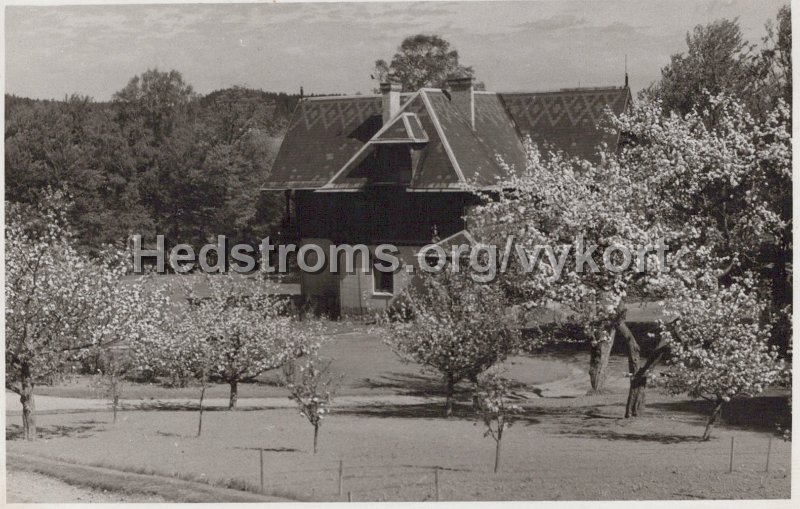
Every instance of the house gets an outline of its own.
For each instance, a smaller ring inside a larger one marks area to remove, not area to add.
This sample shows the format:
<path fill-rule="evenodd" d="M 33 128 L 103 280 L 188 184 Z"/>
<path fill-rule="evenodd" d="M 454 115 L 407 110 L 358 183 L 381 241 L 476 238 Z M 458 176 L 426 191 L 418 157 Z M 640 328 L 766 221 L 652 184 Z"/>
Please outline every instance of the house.
<path fill-rule="evenodd" d="M 596 127 L 606 107 L 618 115 L 630 104 L 631 96 L 628 87 L 568 89 L 552 92 L 497 93 L 474 90 L 472 77 L 456 76 L 447 82 L 447 90 L 425 88 L 412 93 L 401 93 L 397 84 L 381 84 L 381 95 L 314 97 L 299 101 L 264 189 L 287 193 L 287 211 L 293 214 L 301 244 L 315 243 L 328 252 L 329 245 L 364 244 L 371 250 L 383 242 L 398 246 L 403 263 L 414 264 L 417 251 L 435 236 L 443 240 L 464 230 L 464 210 L 476 201 L 468 187 L 491 188 L 505 172 L 498 158 L 510 166 L 521 167 L 526 163 L 523 141 L 527 135 L 540 146 L 548 146 L 591 159 L 601 141 L 616 145 L 618 139 Z M 324 270 L 300 275 L 303 299 L 333 314 L 362 313 L 385 307 L 413 277 L 406 269 L 390 274 L 375 270 L 349 272 Z"/>

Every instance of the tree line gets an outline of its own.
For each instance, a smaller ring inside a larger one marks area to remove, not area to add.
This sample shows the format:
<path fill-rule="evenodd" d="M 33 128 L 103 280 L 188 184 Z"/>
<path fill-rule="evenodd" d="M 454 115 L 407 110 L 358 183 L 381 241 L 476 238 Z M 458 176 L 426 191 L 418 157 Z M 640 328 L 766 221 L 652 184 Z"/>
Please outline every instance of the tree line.
<path fill-rule="evenodd" d="M 198 247 L 222 234 L 237 242 L 252 241 L 279 231 L 283 208 L 281 196 L 258 192 L 269 171 L 298 96 L 234 87 L 199 96 L 177 71 L 163 72 L 153 68 L 133 78 L 106 103 L 76 94 L 59 101 L 42 101 L 6 95 L 5 150 L 6 202 L 39 204 L 47 189 L 64 191 L 74 204 L 69 213 L 79 248 L 95 255 L 106 244 L 119 245 L 136 232 L 152 243 L 158 233 L 166 236 L 168 243 L 187 243 Z"/>

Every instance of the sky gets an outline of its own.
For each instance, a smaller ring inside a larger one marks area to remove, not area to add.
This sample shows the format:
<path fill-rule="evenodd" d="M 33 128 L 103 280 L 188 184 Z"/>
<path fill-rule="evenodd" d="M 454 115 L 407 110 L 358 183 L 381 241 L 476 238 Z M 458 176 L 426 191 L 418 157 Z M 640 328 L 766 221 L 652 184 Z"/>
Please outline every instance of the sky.
<path fill-rule="evenodd" d="M 404 37 L 420 32 L 442 35 L 459 51 L 462 64 L 474 66 L 477 79 L 496 92 L 535 91 L 584 86 L 623 85 L 626 53 L 631 88 L 636 91 L 658 79 L 660 68 L 669 62 L 670 55 L 685 50 L 685 34 L 695 26 L 723 18 L 738 18 L 746 38 L 756 44 L 764 34 L 764 26 L 788 0 L 611 0 L 559 1 L 476 2 L 203 4 L 7 7 L 5 12 L 6 92 L 33 98 L 62 98 L 73 92 L 106 101 L 136 75 L 150 68 L 179 70 L 199 94 L 236 85 L 271 91 L 297 93 L 302 85 L 307 93 L 369 93 L 377 85 L 370 78 L 375 59 L 390 59 Z"/>

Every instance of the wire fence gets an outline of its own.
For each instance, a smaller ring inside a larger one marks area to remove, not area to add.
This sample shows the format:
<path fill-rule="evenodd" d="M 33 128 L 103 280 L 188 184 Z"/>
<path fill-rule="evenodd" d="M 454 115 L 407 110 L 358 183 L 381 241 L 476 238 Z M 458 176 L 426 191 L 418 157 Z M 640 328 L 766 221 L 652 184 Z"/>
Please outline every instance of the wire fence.
<path fill-rule="evenodd" d="M 566 483 L 596 478 L 599 470 L 595 464 L 583 464 L 579 459 L 587 454 L 586 448 L 573 445 L 557 448 L 570 463 L 568 474 L 562 470 L 550 472 L 547 465 L 541 465 L 533 458 L 529 468 L 521 469 L 519 465 L 510 466 L 499 476 L 492 476 L 488 457 L 486 465 L 477 466 L 473 463 L 451 463 L 443 460 L 441 465 L 421 465 L 349 462 L 345 460 L 331 463 L 329 468 L 292 469 L 269 473 L 261 469 L 259 483 L 261 491 L 291 493 L 313 485 L 312 499 L 347 501 L 411 500 L 424 501 L 448 499 L 466 485 L 483 490 L 493 483 L 537 482 Z M 656 479 L 679 468 L 686 475 L 697 472 L 761 474 L 761 486 L 771 474 L 786 473 L 790 467 L 788 455 L 776 451 L 779 440 L 771 437 L 755 447 L 751 439 L 746 446 L 737 445 L 736 436 L 713 442 L 698 442 L 693 445 L 625 445 L 625 455 L 659 456 L 658 466 L 641 473 L 642 480 Z M 686 455 L 703 460 L 687 468 Z M 614 471 L 610 470 L 607 475 L 614 478 Z M 609 458 L 612 463 L 622 458 Z"/>

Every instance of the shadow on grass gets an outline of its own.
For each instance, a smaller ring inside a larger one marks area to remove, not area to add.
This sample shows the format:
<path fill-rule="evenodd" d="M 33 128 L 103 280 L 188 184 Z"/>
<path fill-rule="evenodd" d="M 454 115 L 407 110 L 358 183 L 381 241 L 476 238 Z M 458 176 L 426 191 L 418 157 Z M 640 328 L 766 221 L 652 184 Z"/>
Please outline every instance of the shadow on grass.
<path fill-rule="evenodd" d="M 664 444 L 693 443 L 703 443 L 702 437 L 670 434 L 652 432 L 639 434 L 635 433 L 621 433 L 613 431 L 593 429 L 580 429 L 572 431 L 564 431 L 562 435 L 585 438 L 615 441 L 646 442 L 654 442 Z"/>
<path fill-rule="evenodd" d="M 440 395 L 444 395 L 444 385 L 441 379 L 418 374 L 395 373 L 388 373 L 377 378 L 364 378 L 353 383 L 353 388 L 374 390 L 377 389 L 384 389 L 401 390 L 405 394 L 419 396 Z"/>
<path fill-rule="evenodd" d="M 142 403 L 132 407 L 126 407 L 125 410 L 134 411 L 178 411 L 199 412 L 199 404 L 196 402 L 188 402 L 184 403 L 174 402 L 161 402 L 155 401 L 151 403 Z M 268 406 L 254 406 L 238 407 L 232 411 L 226 406 L 203 406 L 203 412 L 240 412 L 257 411 L 275 408 Z"/>
<path fill-rule="evenodd" d="M 75 426 L 59 425 L 45 427 L 41 426 L 37 427 L 37 439 L 48 439 L 64 437 L 73 438 L 89 438 L 95 434 L 88 432 L 96 430 L 96 425 L 101 423 L 94 421 L 85 421 L 84 423 Z M 7 425 L 6 432 L 6 441 L 17 440 L 23 440 L 23 427 L 20 425 L 13 424 Z"/>
<path fill-rule="evenodd" d="M 408 405 L 380 405 L 346 408 L 338 408 L 333 411 L 336 415 L 360 417 L 423 419 L 479 421 L 480 417 L 471 404 L 454 402 L 452 414 L 449 418 L 445 416 L 444 402 L 440 403 Z M 515 416 L 514 421 L 528 425 L 539 424 L 539 420 L 534 417 L 535 412 L 527 412 Z"/>
<path fill-rule="evenodd" d="M 272 452 L 300 452 L 300 449 L 295 448 L 279 447 L 235 447 L 232 449 L 243 450 L 257 451 Z"/>
<path fill-rule="evenodd" d="M 442 378 L 428 375 L 392 372 L 376 378 L 365 378 L 355 381 L 351 387 L 358 389 L 387 389 L 401 391 L 403 395 L 420 396 L 439 396 L 444 397 L 444 383 Z M 472 382 L 463 380 L 455 386 L 455 396 L 471 396 L 474 390 Z M 538 391 L 540 395 L 542 391 L 520 382 L 512 380 L 510 386 L 511 390 L 529 390 Z"/>
<path fill-rule="evenodd" d="M 445 412 L 444 401 L 440 404 L 393 405 L 379 405 L 358 407 L 340 408 L 333 409 L 332 412 L 338 415 L 361 417 L 392 418 L 433 419 L 446 419 Z M 474 419 L 476 415 L 469 404 L 453 404 L 453 415 L 448 419 Z"/>
<path fill-rule="evenodd" d="M 722 411 L 722 424 L 757 431 L 772 431 L 777 433 L 777 424 L 781 424 L 791 426 L 791 409 L 789 405 L 790 398 L 786 396 L 770 396 L 736 398 L 725 405 Z M 650 403 L 647 407 L 666 412 L 673 412 L 694 414 L 705 421 L 712 411 L 712 403 L 705 401 L 700 401 L 682 400 L 684 401 Z"/>

